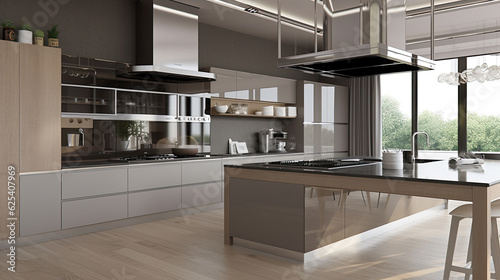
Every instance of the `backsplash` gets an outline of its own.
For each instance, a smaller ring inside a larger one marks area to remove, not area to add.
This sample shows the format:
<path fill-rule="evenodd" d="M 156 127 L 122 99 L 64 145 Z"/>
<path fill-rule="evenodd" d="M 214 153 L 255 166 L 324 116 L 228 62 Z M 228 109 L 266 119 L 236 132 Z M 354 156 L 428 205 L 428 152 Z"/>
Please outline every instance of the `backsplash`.
<path fill-rule="evenodd" d="M 259 152 L 258 132 L 264 129 L 271 128 L 275 130 L 282 130 L 284 126 L 283 121 L 284 120 L 271 118 L 225 117 L 212 116 L 211 123 L 211 154 L 228 154 L 228 139 L 230 138 L 235 141 L 246 142 L 250 154 L 251 153 Z"/>

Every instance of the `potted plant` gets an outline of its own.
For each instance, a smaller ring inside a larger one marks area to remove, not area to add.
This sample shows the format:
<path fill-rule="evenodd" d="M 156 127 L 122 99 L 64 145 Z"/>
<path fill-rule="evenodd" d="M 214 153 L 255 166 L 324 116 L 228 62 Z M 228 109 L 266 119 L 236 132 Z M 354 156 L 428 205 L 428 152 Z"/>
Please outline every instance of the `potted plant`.
<path fill-rule="evenodd" d="M 55 25 L 49 30 L 47 30 L 48 38 L 48 46 L 53 47 L 59 47 L 59 42 L 58 38 L 59 32 L 57 29 L 57 25 Z"/>
<path fill-rule="evenodd" d="M 5 20 L 0 24 L 3 29 L 3 39 L 6 40 L 11 41 L 15 41 L 16 39 L 16 34 L 14 24 L 9 20 Z"/>
<path fill-rule="evenodd" d="M 24 25 L 23 23 L 19 29 L 18 36 L 18 42 L 23 43 L 29 44 L 33 44 L 33 34 L 32 29 L 30 24 L 25 23 Z"/>
<path fill-rule="evenodd" d="M 44 37 L 45 35 L 43 31 L 39 29 L 38 29 L 34 31 L 34 39 L 35 45 L 43 46 L 44 42 Z"/>
<path fill-rule="evenodd" d="M 116 131 L 117 137 L 120 141 L 118 145 L 118 150 L 123 151 L 129 149 L 137 149 L 138 147 L 137 143 L 139 139 L 146 141 L 148 140 L 148 133 L 143 131 L 145 127 L 144 122 L 130 121 L 116 121 Z"/>

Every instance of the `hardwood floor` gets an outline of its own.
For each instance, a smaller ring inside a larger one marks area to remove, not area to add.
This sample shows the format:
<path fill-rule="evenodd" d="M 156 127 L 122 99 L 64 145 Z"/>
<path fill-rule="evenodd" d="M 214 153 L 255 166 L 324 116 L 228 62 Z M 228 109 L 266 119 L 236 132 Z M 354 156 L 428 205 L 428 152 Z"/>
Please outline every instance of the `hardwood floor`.
<path fill-rule="evenodd" d="M 397 279 L 441 279 L 443 270 L 450 220 L 447 210 L 441 210 L 409 226 L 403 226 L 391 232 L 349 246 L 323 259 L 305 264 L 265 254 L 241 247 L 224 245 L 223 238 L 223 210 L 219 209 L 191 215 L 119 228 L 21 247 L 17 247 L 17 261 L 15 273 L 7 271 L 7 250 L 0 251 L 0 279 L 19 280 L 52 280 L 56 279 L 69 280 L 144 280 L 184 279 L 193 280 L 216 279 L 274 279 L 298 280 L 337 279 L 341 280 L 374 279 L 392 280 Z M 460 232 L 455 260 L 465 259 L 469 229 L 464 226 Z M 452 279 L 464 279 L 461 274 L 452 274 Z M 465 220 L 464 225 L 471 223 Z"/>

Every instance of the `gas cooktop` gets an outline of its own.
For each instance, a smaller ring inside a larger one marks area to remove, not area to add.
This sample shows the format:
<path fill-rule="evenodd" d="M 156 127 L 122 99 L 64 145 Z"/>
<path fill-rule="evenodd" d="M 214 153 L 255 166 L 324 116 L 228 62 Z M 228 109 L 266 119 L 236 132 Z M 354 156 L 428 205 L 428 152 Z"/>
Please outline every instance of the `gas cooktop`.
<path fill-rule="evenodd" d="M 185 158 L 207 157 L 211 156 L 207 154 L 198 154 L 191 156 L 177 156 L 173 154 L 145 154 L 143 155 L 124 157 L 111 158 L 110 161 L 126 162 L 143 161 L 165 161 L 174 159 Z"/>
<path fill-rule="evenodd" d="M 266 164 L 272 166 L 291 167 L 304 168 L 325 169 L 333 169 L 363 165 L 371 164 L 375 163 L 372 161 L 368 161 L 361 159 L 333 159 L 328 159 L 304 160 L 292 160 L 272 162 Z"/>

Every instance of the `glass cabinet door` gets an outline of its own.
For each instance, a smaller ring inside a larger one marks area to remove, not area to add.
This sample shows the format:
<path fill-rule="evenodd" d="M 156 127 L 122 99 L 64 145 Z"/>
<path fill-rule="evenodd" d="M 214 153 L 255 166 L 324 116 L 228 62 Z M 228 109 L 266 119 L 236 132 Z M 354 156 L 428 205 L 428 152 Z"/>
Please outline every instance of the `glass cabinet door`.
<path fill-rule="evenodd" d="M 172 94 L 151 93 L 145 92 L 123 91 L 117 91 L 117 114 L 136 114 L 159 115 L 176 116 L 177 112 L 177 99 L 176 95 Z"/>
<path fill-rule="evenodd" d="M 62 86 L 62 112 L 73 113 L 81 113 L 104 114 L 115 114 L 114 94 L 116 92 L 112 89 L 78 86 Z"/>

